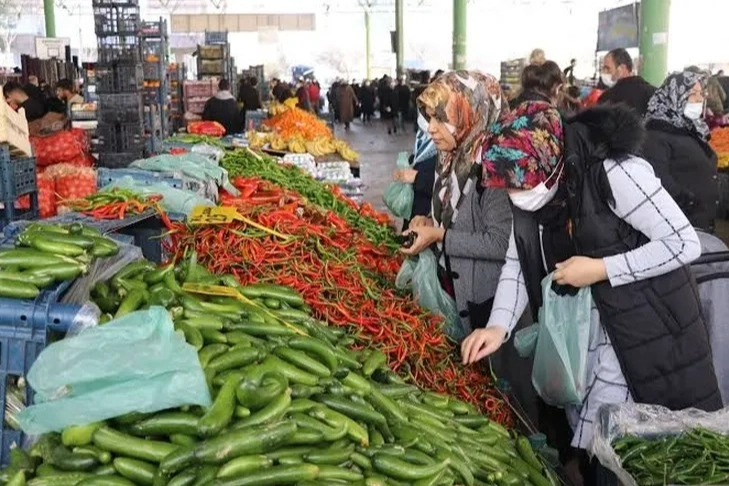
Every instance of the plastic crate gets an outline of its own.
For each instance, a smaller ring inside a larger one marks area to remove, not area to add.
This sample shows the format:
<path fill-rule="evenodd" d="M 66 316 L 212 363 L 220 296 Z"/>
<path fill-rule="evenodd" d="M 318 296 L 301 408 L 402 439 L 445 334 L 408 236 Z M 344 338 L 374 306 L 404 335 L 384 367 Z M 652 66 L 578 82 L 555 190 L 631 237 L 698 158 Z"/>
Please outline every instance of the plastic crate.
<path fill-rule="evenodd" d="M 142 97 L 140 94 L 132 93 L 108 94 L 104 93 L 98 95 L 97 114 L 98 121 L 105 123 L 139 123 L 142 119 L 143 114 Z"/>
<path fill-rule="evenodd" d="M 184 81 L 183 86 L 184 98 L 209 98 L 215 94 L 214 84 L 210 81 L 201 80 L 203 81 Z"/>
<path fill-rule="evenodd" d="M 158 62 L 145 62 L 143 65 L 143 76 L 144 80 L 162 80 L 164 77 L 164 70 L 162 65 Z"/>
<path fill-rule="evenodd" d="M 158 217 L 154 217 L 145 219 L 134 224 L 118 229 L 119 233 L 132 236 L 134 237 L 134 245 L 140 247 L 145 258 L 156 263 L 161 263 L 164 257 L 162 247 L 162 236 L 166 230 Z"/>
<path fill-rule="evenodd" d="M 0 201 L 3 205 L 3 207 L 0 211 L 0 229 L 13 222 L 23 220 L 33 220 L 38 219 L 39 213 L 38 195 L 37 192 L 31 192 L 29 195 L 30 203 L 29 208 L 20 208 L 16 207 L 16 200 L 12 199 L 4 201 Z"/>
<path fill-rule="evenodd" d="M 93 7 L 96 35 L 101 37 L 106 36 L 132 36 L 139 34 L 141 23 L 139 6 L 119 5 L 100 6 L 98 5 Z"/>
<path fill-rule="evenodd" d="M 226 56 L 227 50 L 225 45 L 219 45 L 204 45 L 198 46 L 198 55 L 200 59 L 209 60 L 223 60 Z"/>
<path fill-rule="evenodd" d="M 100 189 L 125 177 L 131 177 L 134 181 L 140 185 L 164 184 L 177 189 L 183 189 L 184 181 L 174 173 L 154 172 L 138 169 L 117 169 L 99 168 L 97 172 L 97 184 Z"/>
<path fill-rule="evenodd" d="M 194 99 L 185 101 L 185 110 L 191 113 L 200 115 L 204 112 L 204 108 L 207 100 L 201 99 Z"/>
<path fill-rule="evenodd" d="M 35 158 L 31 157 L 27 158 L 11 159 L 6 145 L 5 147 L 0 147 L 0 180 L 2 183 L 0 186 L 0 199 L 7 201 L 13 201 L 23 195 L 28 194 L 37 190 L 36 174 L 35 169 Z"/>
<path fill-rule="evenodd" d="M 55 224 L 62 224 L 79 223 L 96 228 L 97 230 L 106 235 L 116 232 L 120 229 L 136 224 L 147 219 L 154 218 L 155 213 L 152 209 L 139 215 L 127 217 L 123 219 L 109 220 L 98 220 L 88 216 L 79 213 L 71 212 L 43 220 L 44 223 Z M 15 236 L 21 232 L 27 225 L 32 223 L 32 221 L 19 221 L 9 225 L 4 229 L 3 234 L 5 239 L 11 238 L 14 240 Z"/>
<path fill-rule="evenodd" d="M 140 150 L 135 152 L 109 153 L 100 153 L 98 159 L 97 167 L 112 168 L 122 168 L 127 167 L 136 160 L 144 158 L 144 153 Z"/>
<path fill-rule="evenodd" d="M 206 44 L 227 44 L 228 40 L 228 32 L 226 31 L 218 32 L 206 31 L 204 39 Z"/>
<path fill-rule="evenodd" d="M 134 65 L 139 63 L 141 59 L 140 47 L 136 42 L 136 37 L 129 43 L 109 43 L 97 46 L 97 61 L 98 59 L 97 69 L 100 68 L 114 66 L 122 64 L 127 65 Z"/>
<path fill-rule="evenodd" d="M 111 67 L 98 67 L 96 73 L 96 93 L 101 94 L 136 93 L 143 88 L 143 70 L 141 64 L 131 65 L 123 65 L 119 64 Z"/>
<path fill-rule="evenodd" d="M 145 142 L 143 134 L 143 128 L 140 121 L 135 123 L 99 123 L 97 127 L 98 149 L 100 153 L 142 152 Z"/>

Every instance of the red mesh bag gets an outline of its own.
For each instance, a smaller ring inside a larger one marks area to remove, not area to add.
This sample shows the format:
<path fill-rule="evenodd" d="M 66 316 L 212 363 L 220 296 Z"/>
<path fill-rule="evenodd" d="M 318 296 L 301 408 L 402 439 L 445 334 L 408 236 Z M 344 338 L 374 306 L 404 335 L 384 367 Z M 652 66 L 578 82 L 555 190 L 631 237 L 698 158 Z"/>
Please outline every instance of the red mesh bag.
<path fill-rule="evenodd" d="M 31 142 L 36 159 L 37 167 L 45 167 L 61 163 L 72 163 L 79 165 L 90 166 L 89 160 L 90 148 L 90 144 L 87 132 L 81 129 L 72 129 L 70 130 L 61 131 L 45 137 L 30 137 Z"/>
<path fill-rule="evenodd" d="M 52 176 L 42 173 L 37 176 L 38 197 L 39 205 L 39 214 L 41 218 L 48 218 L 57 215 L 55 188 L 55 181 Z"/>

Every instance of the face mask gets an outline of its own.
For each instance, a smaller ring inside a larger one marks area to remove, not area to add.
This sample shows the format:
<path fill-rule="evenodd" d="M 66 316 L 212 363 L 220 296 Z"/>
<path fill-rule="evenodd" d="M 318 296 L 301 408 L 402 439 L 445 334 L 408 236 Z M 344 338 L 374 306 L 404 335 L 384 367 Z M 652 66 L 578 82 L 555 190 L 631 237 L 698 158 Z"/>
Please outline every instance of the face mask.
<path fill-rule="evenodd" d="M 524 211 L 533 212 L 537 211 L 543 207 L 552 200 L 557 191 L 559 183 L 555 183 L 550 190 L 547 188 L 545 183 L 543 182 L 537 186 L 529 190 L 508 194 L 514 206 Z"/>
<path fill-rule="evenodd" d="M 611 74 L 606 73 L 602 73 L 601 76 L 602 83 L 608 87 L 609 88 L 615 85 L 616 83 Z"/>
<path fill-rule="evenodd" d="M 691 120 L 697 120 L 702 117 L 703 111 L 703 102 L 695 102 L 693 103 L 687 103 L 684 110 L 684 115 Z"/>

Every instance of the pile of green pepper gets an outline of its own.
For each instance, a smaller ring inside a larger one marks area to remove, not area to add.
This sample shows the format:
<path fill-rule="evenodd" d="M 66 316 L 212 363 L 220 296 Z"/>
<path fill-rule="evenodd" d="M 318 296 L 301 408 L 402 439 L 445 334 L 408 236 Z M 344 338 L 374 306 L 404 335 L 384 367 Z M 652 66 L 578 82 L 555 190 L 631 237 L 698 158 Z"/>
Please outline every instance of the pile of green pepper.
<path fill-rule="evenodd" d="M 695 429 L 678 435 L 652 439 L 630 436 L 622 437 L 613 443 L 613 448 L 620 458 L 622 466 L 635 480 L 639 486 L 668 485 L 717 485 L 729 483 L 729 437 L 721 434 L 703 429 Z"/>
<path fill-rule="evenodd" d="M 549 486 L 557 483 L 524 437 L 514 437 L 498 424 L 481 415 L 471 405 L 444 395 L 426 392 L 405 382 L 387 367 L 385 355 L 378 351 L 350 351 L 351 340 L 342 328 L 331 328 L 311 318 L 301 295 L 286 287 L 267 285 L 240 286 L 231 276 L 212 276 L 192 260 L 178 266 L 155 268 L 142 262 L 124 269 L 108 283 L 108 289 L 127 289 L 127 296 L 138 290 L 142 291 L 141 308 L 154 302 L 154 287 L 162 284 L 173 298 L 165 303 L 177 328 L 197 350 L 214 401 L 209 408 L 187 407 L 150 414 L 135 413 L 101 423 L 72 427 L 59 434 L 48 434 L 26 455 L 20 455 L 0 477 L 9 484 L 25 484 L 26 475 L 30 486 L 73 485 L 173 485 L 259 486 L 264 485 L 480 485 Z M 222 285 L 238 291 L 244 298 L 202 296 L 181 290 L 185 283 Z"/>

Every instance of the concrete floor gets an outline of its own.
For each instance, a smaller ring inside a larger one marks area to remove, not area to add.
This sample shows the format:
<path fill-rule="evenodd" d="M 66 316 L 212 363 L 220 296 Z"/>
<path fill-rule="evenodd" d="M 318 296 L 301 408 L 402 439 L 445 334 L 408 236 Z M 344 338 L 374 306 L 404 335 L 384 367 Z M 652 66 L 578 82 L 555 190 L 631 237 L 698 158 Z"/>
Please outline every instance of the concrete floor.
<path fill-rule="evenodd" d="M 383 212 L 387 210 L 382 200 L 382 195 L 386 187 L 391 181 L 399 151 L 412 152 L 414 147 L 414 134 L 412 125 L 408 126 L 407 132 L 394 135 L 388 135 L 384 124 L 378 120 L 374 120 L 371 125 L 364 126 L 360 121 L 355 121 L 347 133 L 341 125 L 335 127 L 336 136 L 348 141 L 353 148 L 360 154 L 360 168 L 362 181 L 365 185 L 365 199 Z M 718 220 L 716 226 L 716 234 L 729 245 L 729 221 Z"/>

